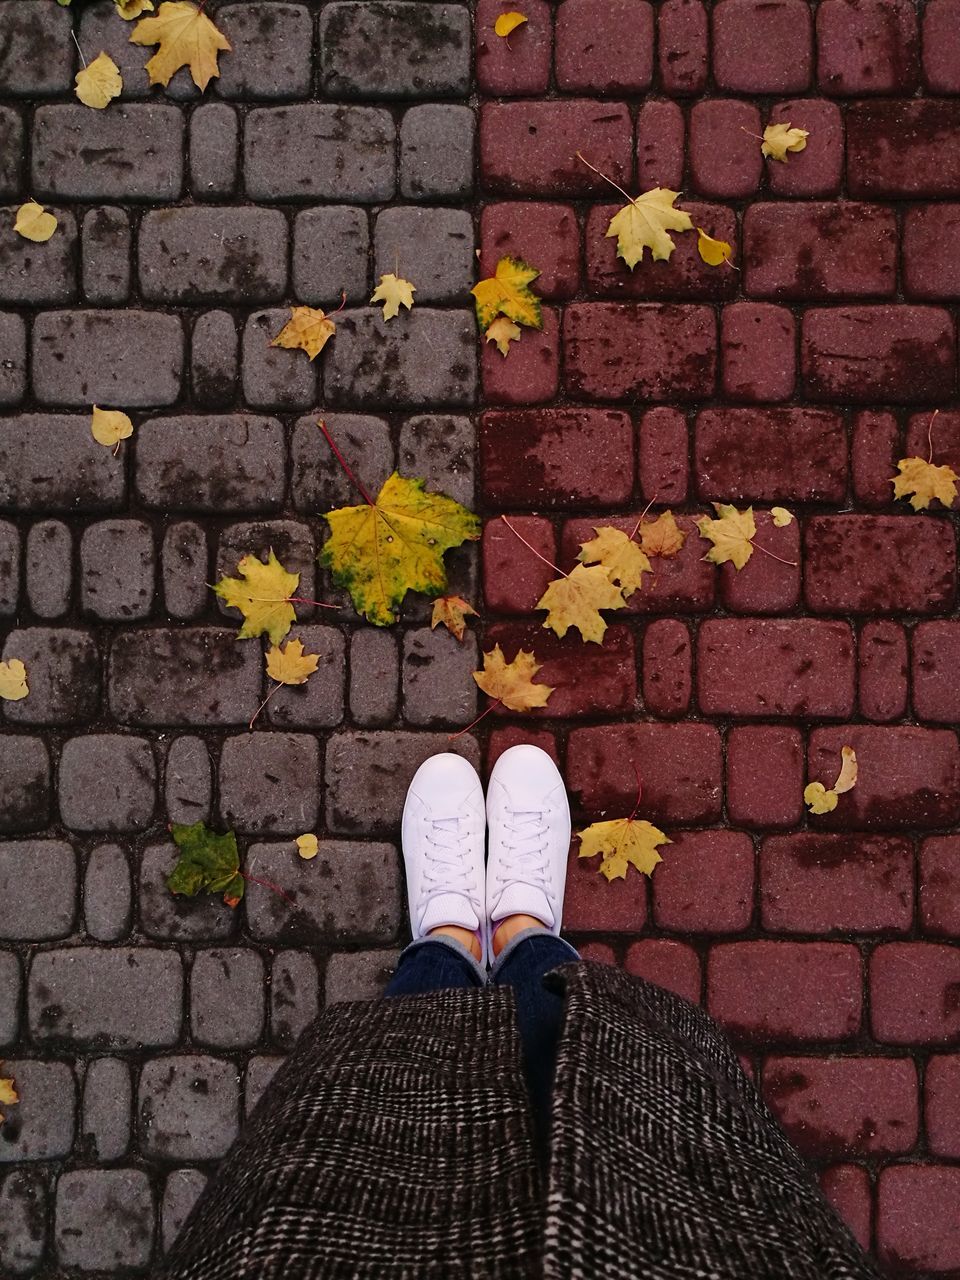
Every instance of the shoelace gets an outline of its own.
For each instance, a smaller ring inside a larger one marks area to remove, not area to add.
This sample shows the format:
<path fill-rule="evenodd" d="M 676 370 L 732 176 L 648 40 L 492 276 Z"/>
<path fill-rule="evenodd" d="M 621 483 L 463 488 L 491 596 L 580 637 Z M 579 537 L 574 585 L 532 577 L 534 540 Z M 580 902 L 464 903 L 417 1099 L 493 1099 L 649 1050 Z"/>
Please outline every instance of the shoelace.
<path fill-rule="evenodd" d="M 460 893 L 472 901 L 478 894 L 472 869 L 465 864 L 463 856 L 463 837 L 460 833 L 461 815 L 439 818 L 425 818 L 427 855 L 423 870 L 424 880 L 428 886 L 421 891 L 419 905 L 422 909 L 437 892 L 449 892 Z"/>
<path fill-rule="evenodd" d="M 508 842 L 504 836 L 503 849 L 512 855 L 509 875 L 505 875 L 498 869 L 496 873 L 497 881 L 501 884 L 520 880 L 534 887 L 546 888 L 549 880 L 546 863 L 547 843 L 546 813 L 536 810 L 517 810 L 505 809 L 504 831 L 515 837 L 515 842 Z"/>

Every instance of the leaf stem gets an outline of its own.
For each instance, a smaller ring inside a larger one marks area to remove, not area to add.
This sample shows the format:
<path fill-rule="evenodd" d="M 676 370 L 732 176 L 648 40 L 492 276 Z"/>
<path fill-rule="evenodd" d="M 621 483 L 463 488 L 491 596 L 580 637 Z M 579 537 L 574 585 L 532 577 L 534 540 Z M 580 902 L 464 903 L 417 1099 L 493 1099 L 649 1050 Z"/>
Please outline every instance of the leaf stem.
<path fill-rule="evenodd" d="M 301 603 L 335 610 L 340 608 L 341 606 L 333 603 L 323 602 L 295 596 L 284 597 L 285 602 L 296 603 Z M 255 596 L 250 599 L 258 599 Z"/>
<path fill-rule="evenodd" d="M 635 772 L 637 783 L 637 798 L 634 808 L 626 821 L 633 821 L 640 806 L 642 794 L 642 785 L 640 771 L 638 765 L 633 760 L 633 767 Z"/>
<path fill-rule="evenodd" d="M 646 506 L 641 513 L 633 530 L 630 535 L 630 540 L 633 541 L 640 528 L 644 518 L 651 507 L 656 500 L 657 495 L 655 494 L 653 498 L 649 500 Z"/>
<path fill-rule="evenodd" d="M 493 711 L 496 707 L 502 704 L 503 698 L 496 700 L 469 724 L 455 733 L 448 735 L 448 742 L 467 732 Z"/>
<path fill-rule="evenodd" d="M 75 32 L 71 26 L 71 35 L 76 46 L 85 70 L 88 64 L 87 63 Z"/>
<path fill-rule="evenodd" d="M 932 439 L 932 433 L 933 423 L 935 418 L 939 412 L 939 408 L 934 410 L 928 425 L 928 463 L 932 465 L 932 456 L 933 452 Z"/>
<path fill-rule="evenodd" d="M 375 503 L 349 466 L 332 437 L 324 421 L 319 419 L 318 424 L 332 450 L 348 477 L 359 491 L 369 506 L 374 507 Z"/>
<path fill-rule="evenodd" d="M 578 150 L 574 155 L 617 190 L 632 204 L 637 204 L 637 198 L 632 197 L 621 187 L 595 166 L 590 163 Z"/>
<path fill-rule="evenodd" d="M 516 537 L 539 559 L 563 577 L 568 577 L 569 575 L 535 549 L 519 532 L 510 522 L 505 515 L 501 514 L 500 518 Z"/>
<path fill-rule="evenodd" d="M 333 312 L 327 313 L 330 315 L 335 314 L 344 309 L 346 302 L 347 295 L 345 290 L 341 290 L 341 303 Z"/>
<path fill-rule="evenodd" d="M 252 730 L 255 721 L 268 702 L 279 689 L 283 687 L 282 682 L 278 682 L 259 706 L 248 724 L 248 729 Z"/>
<path fill-rule="evenodd" d="M 757 542 L 751 540 L 754 547 L 779 562 L 792 567 L 797 567 L 797 562 L 790 561 L 783 558 L 770 551 Z"/>
<path fill-rule="evenodd" d="M 296 901 L 284 892 L 284 890 L 270 881 L 255 876 L 238 868 L 238 872 L 245 881 L 251 882 L 267 888 L 273 891 L 286 900 L 294 908 L 298 907 Z"/>

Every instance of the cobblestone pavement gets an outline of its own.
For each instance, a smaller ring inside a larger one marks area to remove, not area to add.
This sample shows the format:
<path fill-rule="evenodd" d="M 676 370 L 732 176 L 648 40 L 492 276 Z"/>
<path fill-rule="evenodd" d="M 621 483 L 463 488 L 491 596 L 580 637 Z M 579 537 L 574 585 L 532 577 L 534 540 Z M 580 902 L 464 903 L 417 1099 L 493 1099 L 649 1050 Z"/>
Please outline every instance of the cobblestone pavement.
<path fill-rule="evenodd" d="M 452 582 L 481 608 L 485 642 L 534 647 L 556 692 L 544 715 L 492 718 L 456 745 L 478 764 L 520 739 L 540 743 L 562 760 L 581 817 L 629 812 L 640 767 L 644 811 L 673 838 L 653 879 L 607 884 L 592 865 L 571 863 L 564 924 L 583 951 L 702 1001 L 732 1032 L 769 1099 L 859 1238 L 899 1275 L 960 1275 L 960 654 L 954 517 L 890 500 L 896 459 L 925 452 L 933 408 L 935 461 L 960 469 L 955 313 L 960 290 L 960 0 L 724 0 L 523 0 L 528 23 L 503 42 L 491 32 L 503 4 L 404 0 L 208 3 L 234 48 L 202 99 L 183 73 L 152 92 L 110 0 L 65 10 L 48 0 L 0 0 L 0 196 L 11 209 L 29 194 L 55 208 L 61 228 L 45 246 L 0 231 L 0 604 L 2 654 L 28 663 L 31 696 L 3 706 L 0 766 L 0 1045 L 23 1098 L 0 1131 L 0 1274 L 44 1276 L 149 1271 L 300 1029 L 328 1002 L 376 995 L 407 936 L 397 829 L 403 790 L 416 765 L 480 709 L 470 676 L 481 644 L 428 631 L 425 601 L 389 632 L 301 605 L 296 632 L 322 660 L 308 687 L 274 697 L 252 733 L 245 726 L 265 691 L 261 655 L 205 586 L 245 554 L 274 548 L 310 598 L 336 599 L 315 561 L 324 510 L 355 498 L 315 425 L 320 410 L 368 488 L 399 466 L 482 511 L 483 545 L 452 554 Z M 647 502 L 672 506 L 687 529 L 712 500 L 757 504 L 760 553 L 738 574 L 706 565 L 696 536 L 646 583 L 598 647 L 544 633 L 533 608 L 551 573 L 495 517 L 509 511 L 526 540 L 565 568 L 598 518 L 630 528 Z M 627 272 L 604 235 L 614 192 L 573 157 L 577 150 L 627 188 L 682 187 L 695 223 L 733 243 L 738 270 L 706 268 L 685 235 L 669 261 Z M 282 884 L 297 907 L 253 884 L 241 908 L 172 899 L 163 882 L 175 859 L 165 824 L 202 818 L 238 831 L 246 871 Z M 477 247 L 485 274 L 507 252 L 537 265 L 546 323 L 503 357 L 477 340 L 470 296 Z M 347 293 L 336 336 L 317 363 L 265 344 L 294 303 L 333 307 Z M 109 49 L 126 75 L 123 99 L 97 114 L 74 100 L 72 20 L 86 56 Z M 805 818 L 800 794 L 808 777 L 831 781 L 844 743 L 856 746 L 861 780 L 828 817 Z M 398 269 L 418 286 L 415 311 L 387 325 L 366 302 L 379 273 Z M 138 432 L 115 457 L 88 437 L 91 403 L 131 410 Z M 755 138 L 770 119 L 808 128 L 809 145 L 783 165 L 763 161 Z M 318 830 L 320 857 L 301 862 L 292 837 Z M 800 522 L 774 528 L 771 503 L 787 503 Z"/>

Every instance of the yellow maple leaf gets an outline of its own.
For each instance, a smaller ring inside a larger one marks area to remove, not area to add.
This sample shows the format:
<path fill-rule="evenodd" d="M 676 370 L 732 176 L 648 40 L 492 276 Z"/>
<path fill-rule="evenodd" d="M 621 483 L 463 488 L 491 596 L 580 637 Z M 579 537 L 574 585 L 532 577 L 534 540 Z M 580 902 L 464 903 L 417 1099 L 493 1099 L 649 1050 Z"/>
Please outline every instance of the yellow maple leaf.
<path fill-rule="evenodd" d="M 494 341 L 503 358 L 507 356 L 511 342 L 519 341 L 521 334 L 521 328 L 506 316 L 499 316 L 487 327 L 485 336 L 487 342 Z"/>
<path fill-rule="evenodd" d="M 599 609 L 618 609 L 626 607 L 622 591 L 611 582 L 606 570 L 601 564 L 588 567 L 578 563 L 567 576 L 551 582 L 535 607 L 549 610 L 543 626 L 552 629 L 562 638 L 570 627 L 576 627 L 580 632 L 582 640 L 601 643 L 607 624 L 599 613 Z"/>
<path fill-rule="evenodd" d="M 291 318 L 277 336 L 271 341 L 270 345 L 290 349 L 301 349 L 307 353 L 311 361 L 318 355 L 328 340 L 335 333 L 336 325 L 325 314 L 322 310 L 308 307 L 291 307 Z"/>
<path fill-rule="evenodd" d="M 537 663 L 532 652 L 519 651 L 513 662 L 507 663 L 498 643 L 492 651 L 484 653 L 484 669 L 471 674 L 481 690 L 512 711 L 521 712 L 544 706 L 554 690 L 551 686 L 533 683 L 533 679 L 542 664 Z"/>
<path fill-rule="evenodd" d="M 332 534 L 321 550 L 321 563 L 331 570 L 335 584 L 347 590 L 358 612 L 377 625 L 391 625 L 395 620 L 395 612 L 408 591 L 420 591 L 432 597 L 442 593 L 447 579 L 442 556 L 447 550 L 480 536 L 480 519 L 452 498 L 425 490 L 424 480 L 402 478 L 395 472 L 386 480 L 375 502 L 334 510 L 324 515 Z"/>
<path fill-rule="evenodd" d="M 49 240 L 58 226 L 58 220 L 52 213 L 45 211 L 41 205 L 32 200 L 24 203 L 18 208 L 14 225 L 15 232 L 33 242 L 42 243 Z"/>
<path fill-rule="evenodd" d="M 103 410 L 94 405 L 92 410 L 91 433 L 96 441 L 102 445 L 112 447 L 118 444 L 120 440 L 128 438 L 133 435 L 133 425 L 128 415 L 120 411 Z"/>
<path fill-rule="evenodd" d="M 732 252 L 731 246 L 728 242 L 711 237 L 701 228 L 697 227 L 698 237 L 698 251 L 703 261 L 712 266 L 718 266 L 725 262 L 729 262 Z"/>
<path fill-rule="evenodd" d="M 730 560 L 738 570 L 743 568 L 752 554 L 753 546 L 751 540 L 756 531 L 752 507 L 743 512 L 738 511 L 732 504 L 713 503 L 718 518 L 700 517 L 696 521 L 701 536 L 711 541 L 714 545 L 703 559 L 719 565 Z"/>
<path fill-rule="evenodd" d="M 266 669 L 269 676 L 280 684 L 287 685 L 301 685 L 306 682 L 309 676 L 317 670 L 319 654 L 304 654 L 304 646 L 299 639 L 290 641 L 282 648 L 275 644 L 266 654 Z"/>
<path fill-rule="evenodd" d="M 909 457 L 898 461 L 897 465 L 900 475 L 891 478 L 895 498 L 901 498 L 911 494 L 910 503 L 915 511 L 926 509 L 935 498 L 948 509 L 956 501 L 958 476 L 949 466 L 932 464 L 919 457 Z"/>
<path fill-rule="evenodd" d="M 231 51 L 231 45 L 210 19 L 196 5 L 185 0 L 163 0 L 156 17 L 141 19 L 130 36 L 130 41 L 143 46 L 158 44 L 159 48 L 146 64 L 150 84 L 168 85 L 171 78 L 182 66 L 188 66 L 195 84 L 203 92 L 211 78 L 219 76 L 217 60 L 219 51 Z"/>
<path fill-rule="evenodd" d="M 788 152 L 797 152 L 804 149 L 809 132 L 799 128 L 791 128 L 788 123 L 767 124 L 764 130 L 761 151 L 763 156 L 786 162 Z"/>
<path fill-rule="evenodd" d="M 784 508 L 779 506 L 775 506 L 771 508 L 771 513 L 773 524 L 777 527 L 784 527 L 793 522 L 794 518 L 791 512 Z"/>
<path fill-rule="evenodd" d="M 529 289 L 531 282 L 539 276 L 540 272 L 519 259 L 505 256 L 498 261 L 494 276 L 480 281 L 471 289 L 475 302 L 478 321 L 481 331 L 486 331 L 500 313 L 517 324 L 538 329 L 542 328 L 541 300 Z"/>
<path fill-rule="evenodd" d="M 0 661 L 0 699 L 12 701 L 18 701 L 26 697 L 29 691 L 27 682 L 25 665 L 21 660 L 13 658 L 6 662 Z"/>
<path fill-rule="evenodd" d="M 312 833 L 305 833 L 296 838 L 299 855 L 303 860 L 309 860 L 315 857 L 318 852 L 319 844 L 317 836 Z"/>
<path fill-rule="evenodd" d="M 672 843 L 664 833 L 647 821 L 630 818 L 622 818 L 592 824 L 577 834 L 581 843 L 578 857 L 603 856 L 599 869 L 609 881 L 615 878 L 626 878 L 628 865 L 632 865 L 640 872 L 651 876 L 656 865 L 663 860 L 656 850 L 659 844 Z"/>
<path fill-rule="evenodd" d="M 119 69 L 111 56 L 102 50 L 99 56 L 77 73 L 75 79 L 75 92 L 78 99 L 85 105 L 94 109 L 103 109 L 122 92 L 123 82 Z"/>
<path fill-rule="evenodd" d="M 238 563 L 239 579 L 224 577 L 213 588 L 228 606 L 238 608 L 245 620 L 236 638 L 253 638 L 265 632 L 274 645 L 279 645 L 295 620 L 295 613 L 289 598 L 296 590 L 299 583 L 299 573 L 288 573 L 270 548 L 267 564 L 254 555 L 245 555 Z"/>
<path fill-rule="evenodd" d="M 671 511 L 661 512 L 653 522 L 641 521 L 638 531 L 642 550 L 649 556 L 672 557 L 680 551 L 687 536 L 686 532 L 680 529 Z"/>
<path fill-rule="evenodd" d="M 839 795 L 852 789 L 856 785 L 858 774 L 858 764 L 854 748 L 844 745 L 841 749 L 842 762 L 840 772 L 833 787 L 827 790 L 821 782 L 811 782 L 804 790 L 803 797 L 813 814 L 822 814 L 831 811 L 837 807 Z"/>
<path fill-rule="evenodd" d="M 583 543 L 577 559 L 586 564 L 599 563 L 605 569 L 610 580 L 619 586 L 625 599 L 641 586 L 642 574 L 653 570 L 644 552 L 636 542 L 622 531 L 613 527 L 595 527 L 596 538 Z"/>
<path fill-rule="evenodd" d="M 466 615 L 479 616 L 470 604 L 460 596 L 443 596 L 435 601 L 432 612 L 431 629 L 435 629 L 441 622 L 462 643 L 466 630 Z"/>
<path fill-rule="evenodd" d="M 410 310 L 414 302 L 413 293 L 417 290 L 410 282 L 391 273 L 381 275 L 379 284 L 370 299 L 370 303 L 383 302 L 383 320 L 388 320 L 398 315 L 401 304 Z"/>
<path fill-rule="evenodd" d="M 653 261 L 669 259 L 675 247 L 674 242 L 668 234 L 668 230 L 681 231 L 693 229 L 693 223 L 688 213 L 673 208 L 673 203 L 681 193 L 657 186 L 634 199 L 615 214 L 608 226 L 606 237 L 618 236 L 617 255 L 623 259 L 631 269 L 642 259 L 645 248 L 650 247 Z"/>
<path fill-rule="evenodd" d="M 501 14 L 496 20 L 494 27 L 495 34 L 500 37 L 505 38 L 511 34 L 517 27 L 529 21 L 525 15 L 517 11 L 509 11 Z"/>
<path fill-rule="evenodd" d="M 115 0 L 117 12 L 120 17 L 128 21 L 138 18 L 143 12 L 154 12 L 154 5 L 151 0 Z"/>
<path fill-rule="evenodd" d="M 0 1104 L 5 1105 L 13 1105 L 21 1101 L 15 1087 L 15 1081 L 11 1078 L 7 1078 L 0 1076 Z M 4 1115 L 0 1112 L 0 1124 L 4 1119 Z M 0 1067 L 2 1067 L 2 1062 L 0 1062 Z"/>

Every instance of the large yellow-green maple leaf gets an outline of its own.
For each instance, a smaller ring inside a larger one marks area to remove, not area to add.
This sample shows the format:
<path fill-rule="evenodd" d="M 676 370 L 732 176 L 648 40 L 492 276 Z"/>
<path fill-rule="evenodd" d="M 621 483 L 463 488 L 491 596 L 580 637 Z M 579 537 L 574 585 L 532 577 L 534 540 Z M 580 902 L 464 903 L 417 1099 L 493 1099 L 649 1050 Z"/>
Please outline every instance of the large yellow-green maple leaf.
<path fill-rule="evenodd" d="M 442 494 L 426 492 L 424 480 L 403 478 L 395 471 L 385 482 L 375 502 L 337 509 L 324 515 L 332 534 L 320 553 L 320 563 L 330 570 L 336 585 L 348 591 L 358 613 L 377 625 L 390 625 L 407 592 L 412 590 L 436 597 L 447 587 L 443 556 L 447 550 L 480 537 L 480 519 L 456 501 Z"/>

